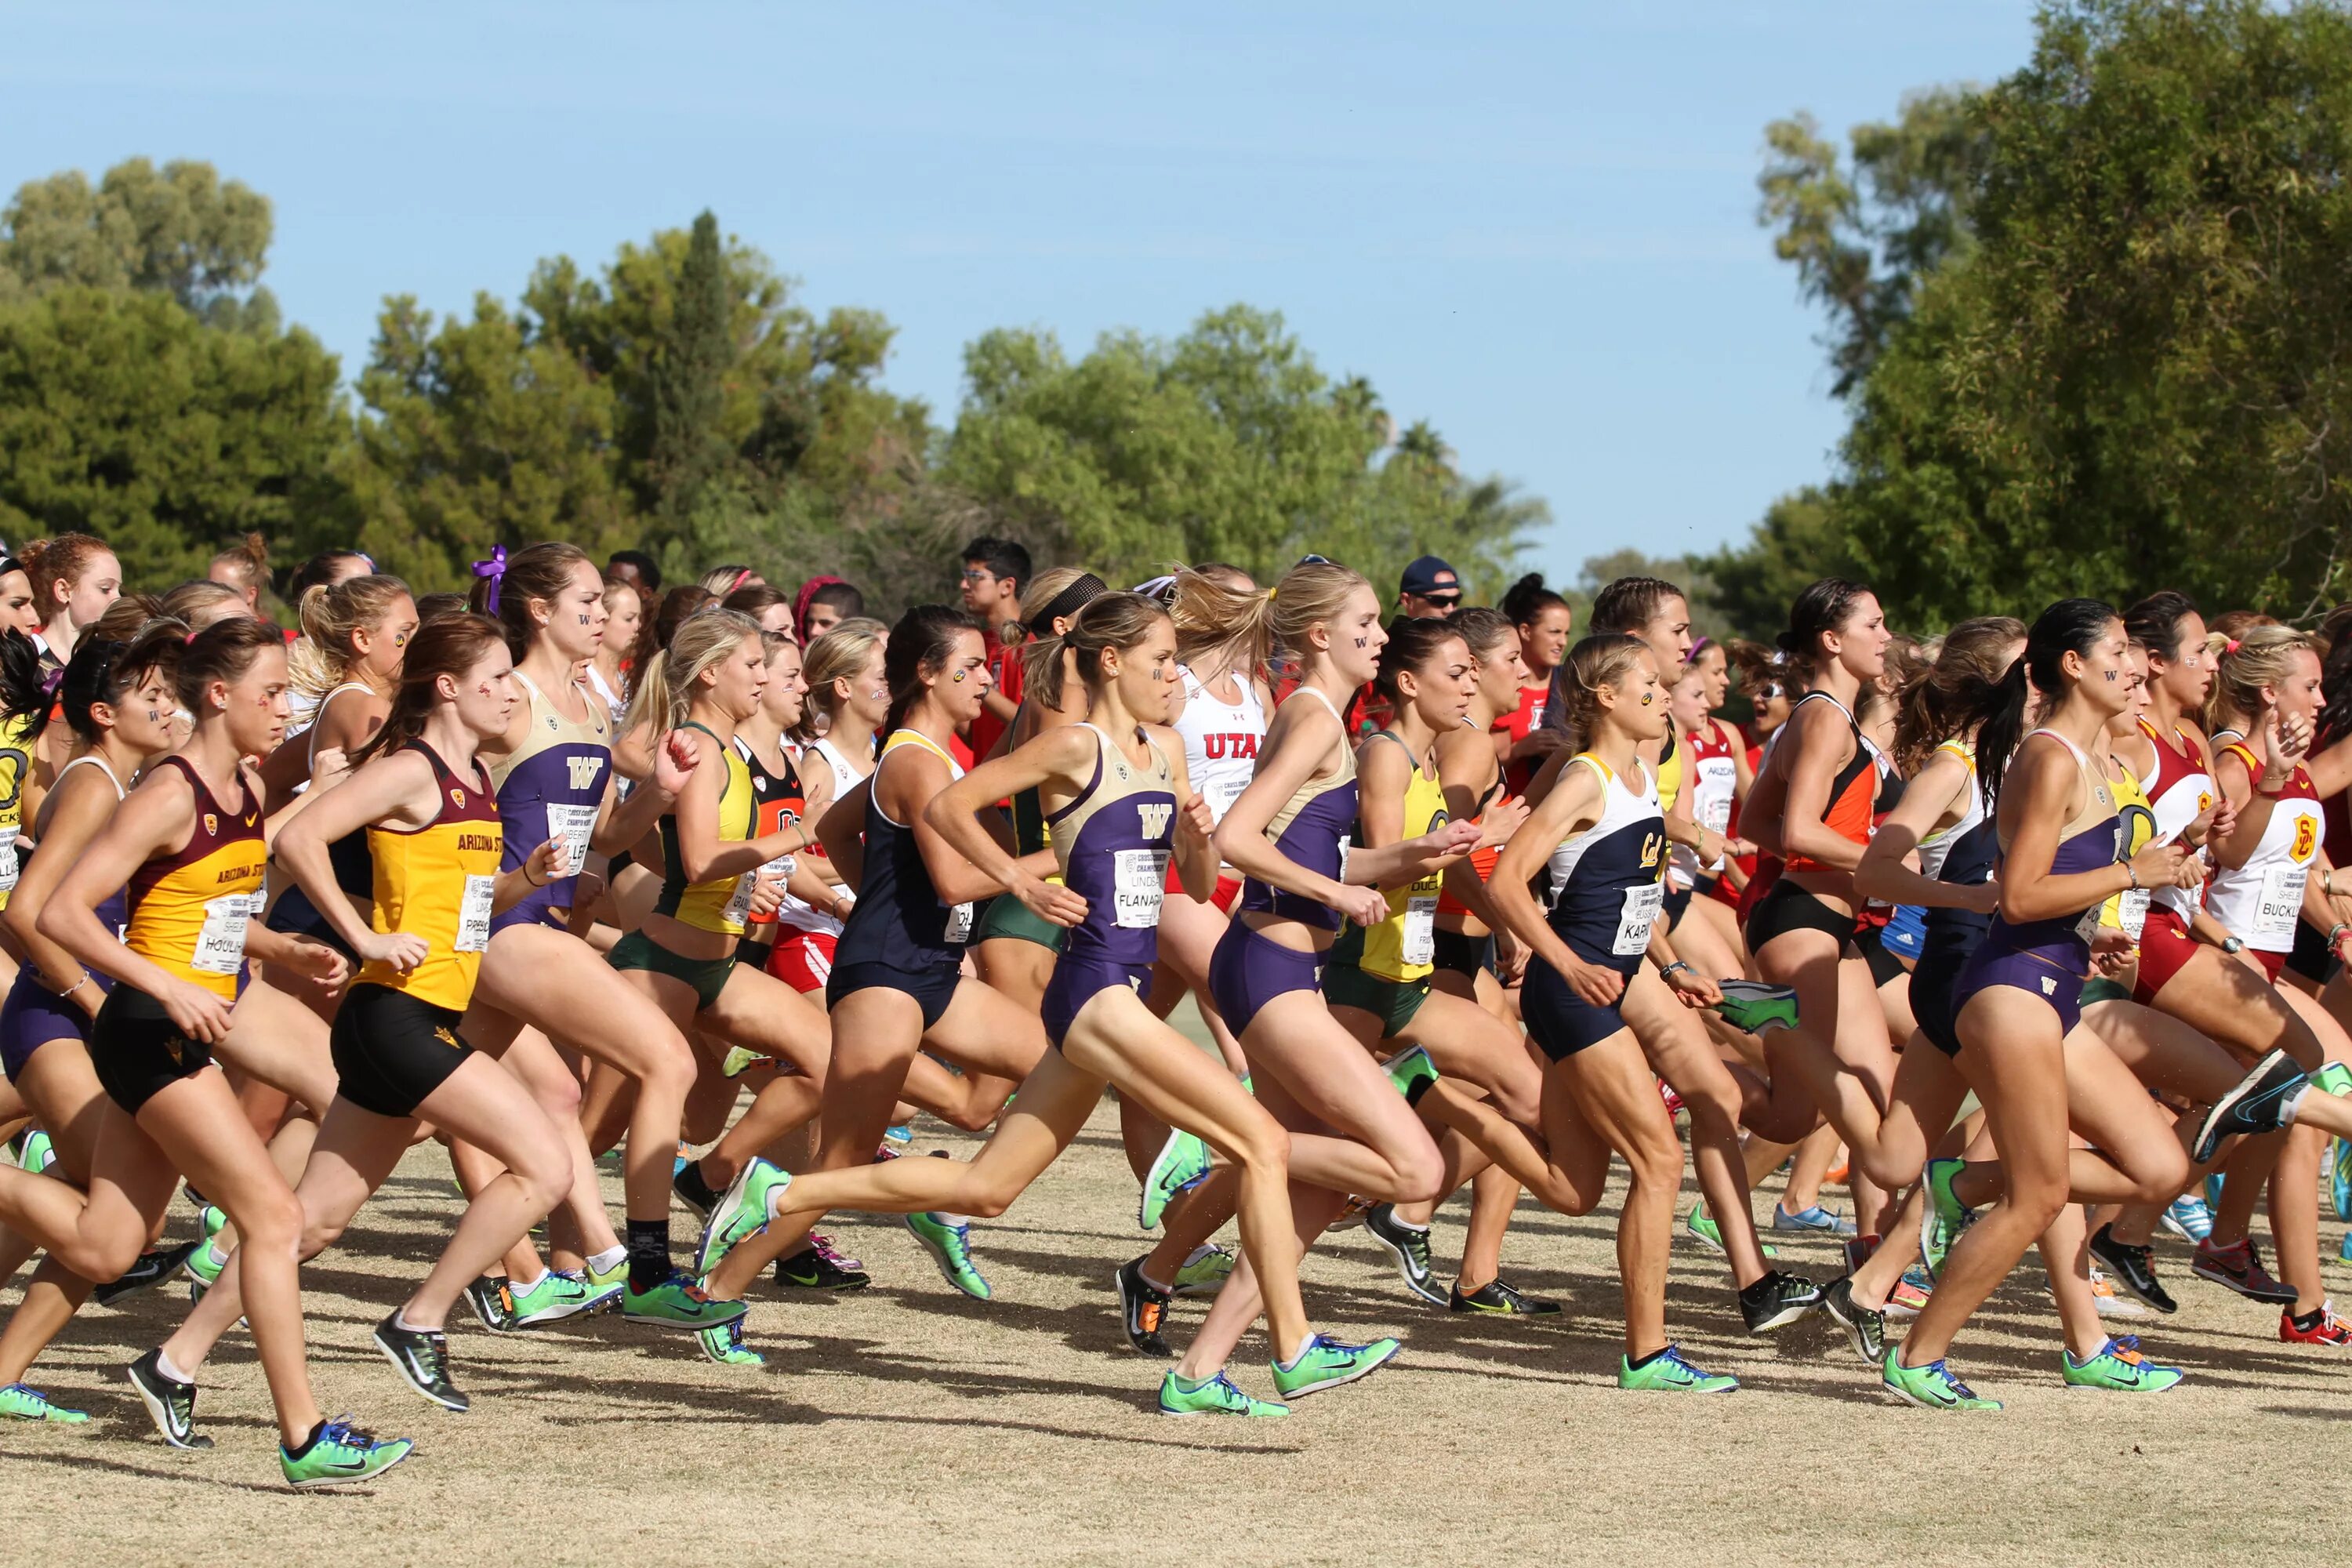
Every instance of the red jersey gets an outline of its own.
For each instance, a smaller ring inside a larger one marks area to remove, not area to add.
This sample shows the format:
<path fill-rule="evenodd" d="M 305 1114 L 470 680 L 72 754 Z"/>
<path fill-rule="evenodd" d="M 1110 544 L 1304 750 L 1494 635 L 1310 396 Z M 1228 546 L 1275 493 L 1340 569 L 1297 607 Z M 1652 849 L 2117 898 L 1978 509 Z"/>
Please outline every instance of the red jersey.
<path fill-rule="evenodd" d="M 987 666 L 995 689 L 1017 710 L 1023 697 L 1024 680 L 1019 645 L 1006 645 L 999 641 L 994 630 L 985 637 L 988 644 Z M 1010 724 L 984 707 L 971 725 L 971 751 L 979 761 L 987 759 Z M 966 767 L 972 765 L 972 758 L 960 758 Z"/>

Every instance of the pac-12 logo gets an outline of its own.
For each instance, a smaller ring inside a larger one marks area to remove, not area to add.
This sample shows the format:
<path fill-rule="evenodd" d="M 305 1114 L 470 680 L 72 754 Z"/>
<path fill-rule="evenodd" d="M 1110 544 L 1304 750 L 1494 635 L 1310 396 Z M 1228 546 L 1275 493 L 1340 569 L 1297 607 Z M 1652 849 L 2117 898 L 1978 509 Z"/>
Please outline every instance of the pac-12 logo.
<path fill-rule="evenodd" d="M 1148 840 L 1155 840 L 1164 837 L 1168 830 L 1173 809 L 1172 803 L 1139 803 L 1141 834 Z"/>

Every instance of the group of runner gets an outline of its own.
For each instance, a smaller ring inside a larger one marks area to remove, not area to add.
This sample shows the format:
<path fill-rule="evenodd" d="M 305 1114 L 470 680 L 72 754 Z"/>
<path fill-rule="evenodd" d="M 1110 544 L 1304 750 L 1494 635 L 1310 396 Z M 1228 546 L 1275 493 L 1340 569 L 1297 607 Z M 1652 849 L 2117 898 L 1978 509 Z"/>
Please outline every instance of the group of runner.
<path fill-rule="evenodd" d="M 1738 1384 L 1684 1358 L 1666 1325 L 1664 1279 L 1675 1231 L 1721 1255 L 1742 1326 L 1762 1335 L 1825 1310 L 1892 1397 L 1936 1408 L 1987 1408 L 1945 1359 L 1975 1309 L 2038 1246 L 2069 1387 L 2156 1393 L 2181 1380 L 2105 1320 L 2176 1305 L 2154 1261 L 2158 1226 L 2191 1240 L 2195 1275 L 2278 1310 L 2283 1341 L 2345 1348 L 2320 1273 L 2319 1190 L 2352 1215 L 2351 889 L 2332 886 L 2352 827 L 2352 611 L 2311 634 L 2242 612 L 2207 621 L 2179 594 L 1963 622 L 1925 645 L 1894 634 L 1864 584 L 1813 584 L 1773 647 L 1693 639 L 1686 596 L 1655 577 L 1609 584 L 1586 616 L 1530 575 L 1488 609 L 1434 556 L 1408 566 L 1392 601 L 1347 567 L 1312 555 L 1269 584 L 1209 563 L 1124 591 L 992 537 L 961 552 L 961 605 L 919 605 L 887 626 L 837 577 L 785 590 L 735 564 L 664 592 L 653 560 L 539 542 L 477 563 L 469 595 L 415 595 L 353 551 L 319 556 L 292 576 L 297 635 L 262 620 L 259 541 L 163 595 L 128 595 L 106 544 L 70 534 L 0 561 L 0 946 L 15 973 L 1 1016 L 0 1272 L 40 1258 L 0 1335 L 0 1415 L 80 1423 L 26 1378 L 82 1305 L 185 1275 L 188 1318 L 127 1369 L 165 1443 L 198 1448 L 198 1374 L 221 1335 L 247 1323 L 275 1402 L 284 1479 L 305 1488 L 364 1480 L 412 1451 L 320 1410 L 309 1387 L 299 1277 L 420 1141 L 442 1144 L 464 1201 L 440 1255 L 371 1338 L 409 1387 L 447 1411 L 468 1407 L 448 1351 L 453 1314 L 507 1334 L 608 1309 L 732 1366 L 762 1363 L 746 1315 L 763 1274 L 785 1292 L 856 1289 L 869 1275 L 815 1228 L 829 1213 L 896 1214 L 966 1295 L 992 1294 L 972 1236 L 1053 1163 L 1113 1088 L 1150 1250 L 1108 1268 L 1132 1346 L 1163 1361 L 1161 1412 L 1272 1416 L 1394 1360 L 1397 1339 L 1347 1343 L 1315 1330 L 1297 1277 L 1304 1248 L 1355 1220 L 1431 1306 L 1512 1317 L 1559 1311 L 1502 1276 L 1509 1220 L 1522 1194 L 1564 1215 L 1592 1211 L 1620 1161 L 1621 1388 L 1711 1393 Z M 918 1112 L 987 1136 L 969 1160 L 899 1158 Z M 1826 1281 L 1781 1269 L 1768 1237 L 1832 1237 L 1844 1268 Z M 1472 1196 L 1459 1270 L 1441 1282 L 1429 1216 L 1465 1185 Z M 1243 1338 L 1264 1319 L 1269 1399 L 1231 1375 Z M 1181 1351 L 1170 1340 L 1178 1295 L 1214 1298 Z M 1204 1054 L 1166 1020 L 1189 995 L 1218 1048 Z M 597 1162 L 618 1155 L 625 1226 L 612 1226 Z M 1759 1228 L 1752 1189 L 1786 1163 L 1787 1188 Z M 1842 1158 L 1853 1218 L 1816 1196 Z M 1677 1220 L 1685 1142 L 1703 1200 Z M 2248 1234 L 2266 1202 L 2278 1276 Z"/>

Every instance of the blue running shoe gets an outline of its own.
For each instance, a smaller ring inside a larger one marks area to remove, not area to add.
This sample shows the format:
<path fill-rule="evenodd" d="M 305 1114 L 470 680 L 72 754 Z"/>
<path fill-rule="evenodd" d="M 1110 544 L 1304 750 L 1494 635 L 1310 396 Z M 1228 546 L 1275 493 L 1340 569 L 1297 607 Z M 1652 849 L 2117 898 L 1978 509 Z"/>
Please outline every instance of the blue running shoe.
<path fill-rule="evenodd" d="M 2331 1178 L 2331 1196 L 2336 1215 L 2340 1220 L 2352 1220 L 2352 1143 L 2339 1138 L 2332 1142 L 2330 1173 Z"/>
<path fill-rule="evenodd" d="M 2218 1172 L 2208 1176 L 2204 1182 L 2205 1199 L 2210 1209 L 2218 1209 L 2221 1204 L 2224 1183 L 2224 1175 Z"/>
<path fill-rule="evenodd" d="M 2194 1194 L 2186 1194 L 2173 1202 L 2160 1216 L 2160 1222 L 2165 1228 L 2182 1239 L 2195 1243 L 2210 1237 L 2212 1226 L 2211 1214 L 2203 1198 Z"/>
<path fill-rule="evenodd" d="M 1776 1202 L 1770 1227 L 1777 1232 L 1794 1232 L 1839 1237 L 1853 1237 L 1857 1228 L 1851 1219 L 1825 1208 L 1817 1203 L 1793 1214 Z"/>

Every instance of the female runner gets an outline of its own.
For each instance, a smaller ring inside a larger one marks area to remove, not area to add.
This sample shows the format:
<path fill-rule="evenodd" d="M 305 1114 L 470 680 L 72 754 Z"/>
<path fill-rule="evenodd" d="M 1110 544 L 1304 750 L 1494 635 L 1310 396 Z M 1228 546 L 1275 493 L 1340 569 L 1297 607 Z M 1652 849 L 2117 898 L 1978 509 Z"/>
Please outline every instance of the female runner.
<path fill-rule="evenodd" d="M 26 543 L 16 555 L 28 574 L 29 583 L 41 621 L 38 635 L 49 658 L 60 666 L 71 657 L 83 629 L 91 626 L 121 593 L 122 571 L 116 554 L 103 541 L 88 534 L 70 532 Z"/>
<path fill-rule="evenodd" d="M 823 634 L 809 645 L 803 670 L 809 691 L 803 724 L 793 733 L 801 745 L 808 821 L 819 823 L 831 805 L 856 790 L 873 771 L 876 734 L 887 714 L 890 690 L 884 671 L 885 627 L 863 619 Z M 781 930 L 769 971 L 822 1007 L 845 919 L 856 897 L 818 845 L 811 851 L 812 868 L 826 882 L 831 898 L 803 911 L 787 903 L 780 909 Z"/>
<path fill-rule="evenodd" d="M 463 1289 L 551 1209 L 570 1185 L 572 1172 L 557 1131 L 520 1080 L 457 1035 L 496 910 L 550 881 L 566 854 L 560 840 L 542 840 L 520 865 L 501 870 L 503 839 L 494 793 L 476 751 L 482 739 L 505 733 L 518 694 L 502 628 L 482 616 L 440 617 L 415 634 L 387 718 L 353 758 L 358 770 L 291 822 L 278 840 L 277 856 L 362 963 L 332 1026 L 338 1089 L 296 1191 L 303 1214 L 299 1257 L 307 1260 L 333 1244 L 428 1124 L 492 1155 L 505 1169 L 474 1193 L 439 1258 L 407 1300 L 374 1327 L 373 1342 L 415 1391 L 445 1408 L 463 1413 L 470 1404 L 448 1376 L 446 1320 Z M 177 1382 L 190 1384 L 214 1345 L 247 1310 L 238 1284 L 249 1246 L 241 1246 L 185 1322 L 159 1349 Z M 373 875 L 373 922 L 363 925 L 338 890 L 328 846 L 352 831 L 368 835 Z"/>
<path fill-rule="evenodd" d="M 1563 739 L 1563 732 L 1545 722 L 1546 709 L 1557 668 L 1564 658 L 1573 628 L 1573 611 L 1564 597 L 1544 586 L 1541 573 L 1520 577 L 1504 595 L 1498 607 L 1515 628 L 1523 671 L 1511 704 L 1498 711 L 1488 726 L 1511 789 L 1521 795 Z"/>

